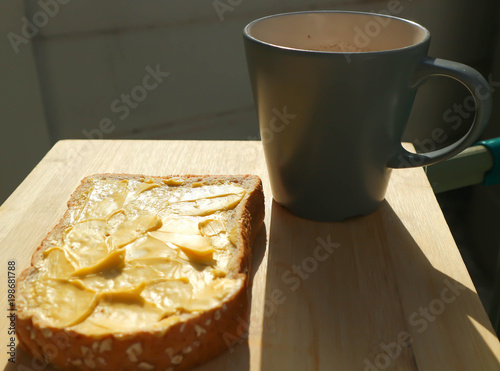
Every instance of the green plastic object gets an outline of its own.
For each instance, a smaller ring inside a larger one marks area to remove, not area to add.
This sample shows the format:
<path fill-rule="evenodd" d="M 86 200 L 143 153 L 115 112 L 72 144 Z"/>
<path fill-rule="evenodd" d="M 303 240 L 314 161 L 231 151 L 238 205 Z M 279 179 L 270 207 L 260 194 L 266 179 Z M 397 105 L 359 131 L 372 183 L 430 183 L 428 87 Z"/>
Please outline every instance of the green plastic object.
<path fill-rule="evenodd" d="M 490 152 L 493 158 L 493 167 L 486 173 L 484 178 L 483 185 L 491 185 L 500 184 L 500 137 L 498 138 L 490 139 L 478 142 L 476 145 L 481 145 L 487 148 Z"/>

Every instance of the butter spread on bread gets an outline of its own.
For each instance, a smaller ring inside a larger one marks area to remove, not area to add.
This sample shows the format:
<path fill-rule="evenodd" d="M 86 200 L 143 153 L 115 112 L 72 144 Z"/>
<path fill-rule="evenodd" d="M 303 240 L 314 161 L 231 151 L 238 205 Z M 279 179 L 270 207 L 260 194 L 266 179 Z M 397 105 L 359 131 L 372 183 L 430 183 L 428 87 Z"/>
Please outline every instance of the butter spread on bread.
<path fill-rule="evenodd" d="M 250 247 L 262 222 L 264 212 L 262 186 L 259 178 L 254 176 L 205 176 L 149 177 L 129 175 L 100 174 L 86 178 L 71 198 L 67 211 L 60 223 L 48 235 L 33 257 L 31 266 L 18 279 L 18 336 L 23 347 L 34 356 L 67 370 L 142 369 L 180 370 L 189 368 L 216 356 L 229 346 L 226 340 L 245 335 L 238 332 L 237 316 L 244 318 L 248 309 L 247 294 Z M 51 345 L 57 350 L 48 351 Z"/>

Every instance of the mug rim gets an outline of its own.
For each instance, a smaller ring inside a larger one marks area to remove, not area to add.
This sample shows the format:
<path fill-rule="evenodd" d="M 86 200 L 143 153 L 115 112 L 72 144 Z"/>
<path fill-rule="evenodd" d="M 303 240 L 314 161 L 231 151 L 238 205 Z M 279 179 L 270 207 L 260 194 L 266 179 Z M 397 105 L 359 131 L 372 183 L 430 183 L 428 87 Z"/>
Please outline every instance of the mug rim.
<path fill-rule="evenodd" d="M 400 52 L 414 48 L 416 48 L 429 41 L 431 34 L 429 30 L 425 27 L 416 22 L 403 18 L 398 17 L 391 15 L 381 14 L 372 12 L 333 10 L 311 10 L 309 11 L 302 11 L 279 13 L 266 16 L 253 20 L 245 26 L 243 31 L 244 37 L 254 42 L 270 47 L 292 52 L 309 53 L 324 55 L 365 55 L 382 54 Z M 290 16 L 291 15 L 314 14 L 323 14 L 321 13 L 342 14 L 366 15 L 370 16 L 388 18 L 412 25 L 423 31 L 425 35 L 419 42 L 403 47 L 376 51 L 327 51 L 304 49 L 291 47 L 275 44 L 261 40 L 251 35 L 249 31 L 252 26 L 267 19 Z"/>

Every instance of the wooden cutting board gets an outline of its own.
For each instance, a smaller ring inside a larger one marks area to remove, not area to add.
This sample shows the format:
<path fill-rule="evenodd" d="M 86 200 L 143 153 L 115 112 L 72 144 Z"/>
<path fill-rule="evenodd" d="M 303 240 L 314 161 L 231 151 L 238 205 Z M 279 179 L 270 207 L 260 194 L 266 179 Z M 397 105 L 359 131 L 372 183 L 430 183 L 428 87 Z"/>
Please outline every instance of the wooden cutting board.
<path fill-rule="evenodd" d="M 266 214 L 265 225 L 254 247 L 251 318 L 241 320 L 241 329 L 247 339 L 197 370 L 372 370 L 473 371 L 500 370 L 500 346 L 422 168 L 393 171 L 386 200 L 378 211 L 368 216 L 356 218 L 342 223 L 320 223 L 297 218 L 273 202 L 260 142 L 182 141 L 70 141 L 58 142 L 0 209 L 1 279 L 6 289 L 9 261 L 14 261 L 16 276 L 28 266 L 31 255 L 47 232 L 56 224 L 64 212 L 67 200 L 82 178 L 93 173 L 110 172 L 155 175 L 182 174 L 257 174 L 262 178 L 266 197 Z M 4 370 L 51 370 L 33 361 L 17 347 L 16 364 L 8 363 L 6 351 L 9 340 L 7 289 L 0 291 L 3 310 L 1 323 L 2 354 L 1 359 Z"/>

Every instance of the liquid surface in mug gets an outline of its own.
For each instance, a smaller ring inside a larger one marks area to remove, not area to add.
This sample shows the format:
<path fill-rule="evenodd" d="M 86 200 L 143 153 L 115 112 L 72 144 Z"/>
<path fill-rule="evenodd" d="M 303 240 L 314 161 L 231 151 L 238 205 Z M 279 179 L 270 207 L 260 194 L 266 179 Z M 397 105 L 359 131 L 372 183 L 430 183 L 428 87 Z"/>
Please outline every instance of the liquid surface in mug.
<path fill-rule="evenodd" d="M 316 47 L 306 48 L 309 50 L 315 51 L 338 52 L 346 52 L 350 53 L 357 52 L 367 52 L 372 51 L 366 48 L 361 48 L 351 43 L 342 41 L 340 42 L 329 42 L 323 43 Z"/>

